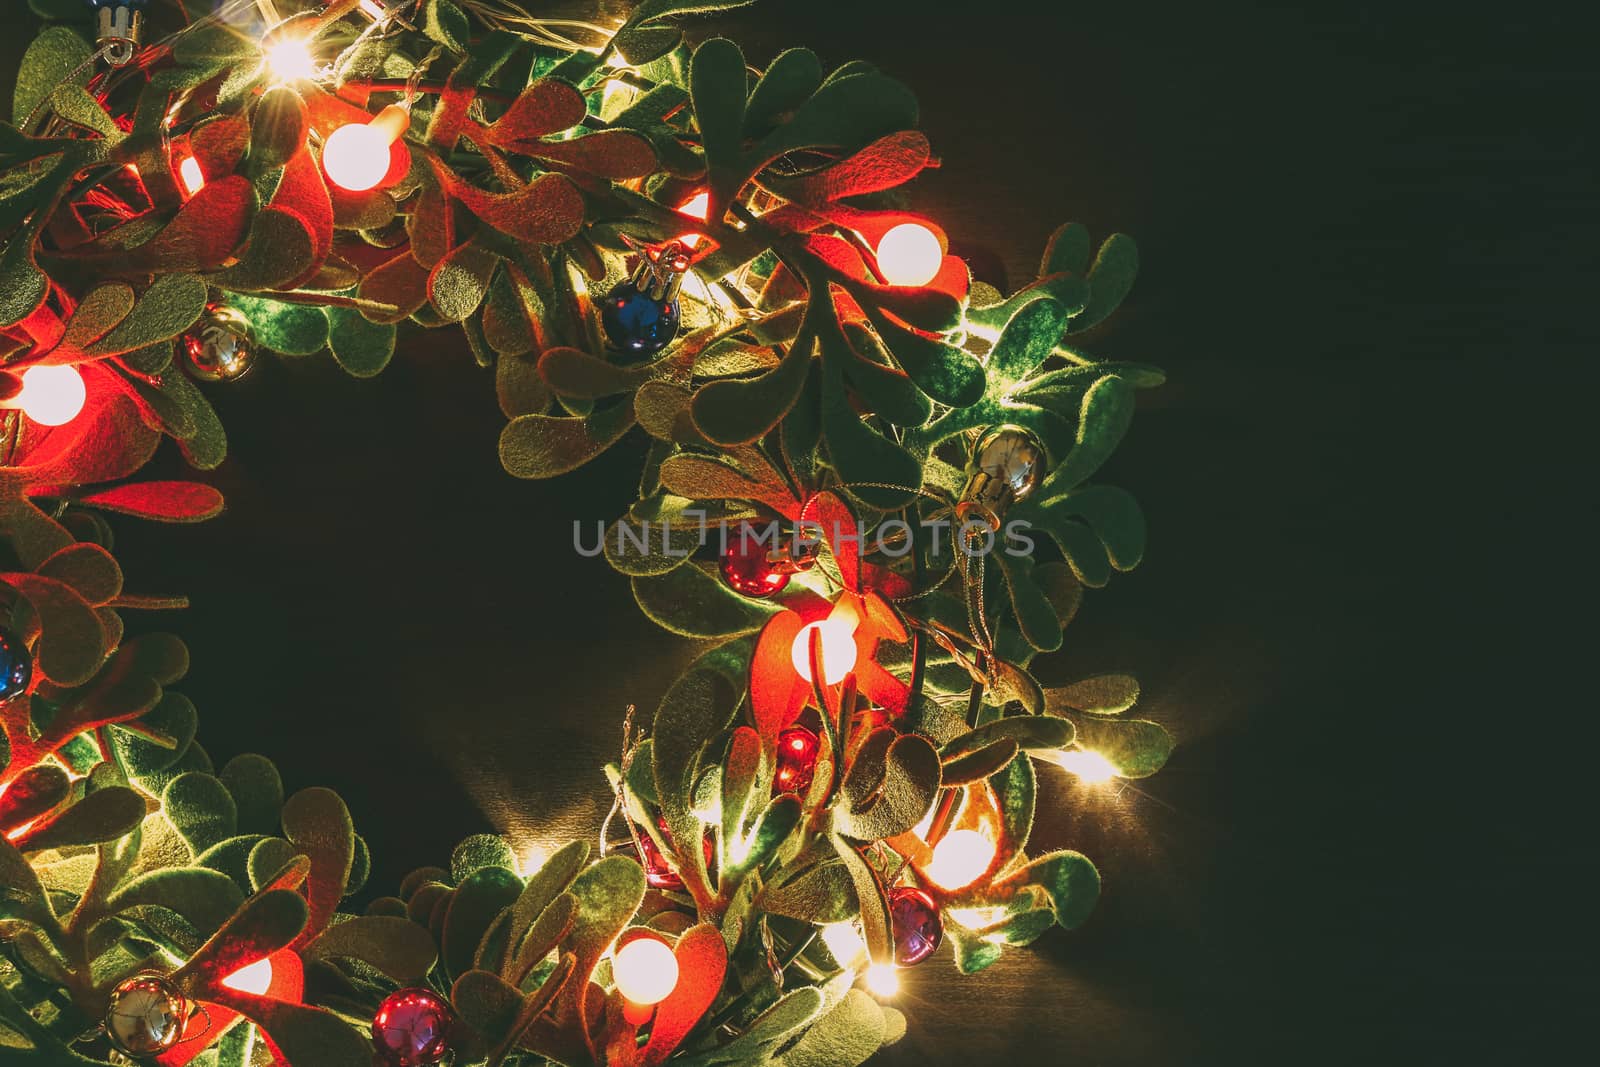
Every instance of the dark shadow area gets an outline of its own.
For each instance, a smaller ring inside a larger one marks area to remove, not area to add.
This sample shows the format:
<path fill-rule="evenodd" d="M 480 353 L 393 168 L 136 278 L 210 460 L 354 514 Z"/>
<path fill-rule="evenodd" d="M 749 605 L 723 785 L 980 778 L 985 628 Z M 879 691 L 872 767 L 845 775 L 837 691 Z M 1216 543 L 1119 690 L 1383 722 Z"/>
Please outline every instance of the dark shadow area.
<path fill-rule="evenodd" d="M 1100 864 L 1106 890 L 1093 920 L 963 980 L 942 954 L 905 978 L 910 1034 L 884 1064 L 1095 1063 L 1564 1062 L 1579 1010 L 1575 936 L 1582 836 L 1569 826 L 1593 751 L 1576 734 L 1595 702 L 1559 672 L 1591 625 L 1579 567 L 1595 531 L 1588 479 L 1562 468 L 1583 454 L 1597 331 L 1577 315 L 1594 283 L 1593 62 L 1575 16 L 1513 8 L 1398 14 L 1384 8 L 1083 5 L 771 2 L 712 24 L 764 64 L 783 46 L 810 45 L 830 64 L 866 57 L 913 86 L 943 167 L 918 183 L 918 202 L 964 246 L 1025 282 L 1052 227 L 1069 219 L 1138 238 L 1144 273 L 1125 308 L 1085 343 L 1097 355 L 1157 363 L 1170 371 L 1103 478 L 1137 493 L 1152 527 L 1147 563 L 1090 598 L 1049 670 L 1057 677 L 1128 669 L 1144 680 L 1143 712 L 1171 726 L 1182 746 L 1157 778 L 1093 790 L 1044 773 L 1038 844 L 1079 848 Z M 621 576 L 572 552 L 572 522 L 614 518 L 631 500 L 642 447 L 636 436 L 576 475 L 521 484 L 498 469 L 493 385 L 453 331 L 415 332 L 380 380 L 349 381 L 324 357 L 266 362 L 246 381 L 209 391 L 230 431 L 231 459 L 213 478 L 230 500 L 223 518 L 193 529 L 116 524 L 130 590 L 191 594 L 188 612 L 133 624 L 178 630 L 195 661 L 183 688 L 202 710 L 201 741 L 217 760 L 256 750 L 277 760 L 291 788 L 328 783 L 344 793 L 374 854 L 373 885 L 385 889 L 471 832 L 493 829 L 534 844 L 594 833 L 607 802 L 600 765 L 617 754 L 625 705 L 649 709 L 694 650 L 641 617 Z"/>

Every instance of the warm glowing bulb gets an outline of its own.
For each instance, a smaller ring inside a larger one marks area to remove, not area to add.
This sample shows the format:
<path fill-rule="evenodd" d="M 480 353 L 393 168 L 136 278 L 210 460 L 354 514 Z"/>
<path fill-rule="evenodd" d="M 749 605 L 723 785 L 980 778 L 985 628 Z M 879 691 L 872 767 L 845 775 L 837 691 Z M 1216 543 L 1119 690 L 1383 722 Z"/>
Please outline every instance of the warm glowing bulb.
<path fill-rule="evenodd" d="M 912 287 L 926 285 L 937 276 L 943 261 L 943 251 L 937 236 L 926 227 L 912 223 L 902 223 L 888 230 L 878 244 L 877 253 L 878 266 L 886 281 L 891 285 Z"/>
<path fill-rule="evenodd" d="M 835 960 L 842 965 L 849 966 L 865 949 L 865 943 L 854 921 L 844 921 L 823 926 L 820 931 L 820 935 L 826 947 Z"/>
<path fill-rule="evenodd" d="M 874 995 L 884 998 L 893 997 L 899 990 L 898 972 L 893 964 L 872 964 L 865 973 L 865 984 Z"/>
<path fill-rule="evenodd" d="M 1090 750 L 1073 750 L 1060 753 L 1054 758 L 1054 762 L 1086 783 L 1094 784 L 1103 783 L 1111 780 L 1117 776 L 1117 768 L 1110 760 L 1100 753 Z"/>
<path fill-rule="evenodd" d="M 612 969 L 617 989 L 625 999 L 635 1004 L 647 1006 L 656 1004 L 667 998 L 676 987 L 679 976 L 679 966 L 672 949 L 663 942 L 652 937 L 636 937 L 617 951 L 613 960 Z"/>
<path fill-rule="evenodd" d="M 377 186 L 389 169 L 391 142 L 369 124 L 354 123 L 336 129 L 328 138 L 323 149 L 323 165 L 329 177 L 341 188 L 351 191 L 365 191 Z"/>
<path fill-rule="evenodd" d="M 266 64 L 273 76 L 280 82 L 314 79 L 317 75 L 317 67 L 306 40 L 298 37 L 286 37 L 272 45 L 265 53 Z"/>
<path fill-rule="evenodd" d="M 191 155 L 184 158 L 180 164 L 179 169 L 180 178 L 188 195 L 193 197 L 206 186 L 204 174 L 197 158 Z"/>
<path fill-rule="evenodd" d="M 964 829 L 950 832 L 934 846 L 932 858 L 925 871 L 928 878 L 947 890 L 959 889 L 971 884 L 987 870 L 997 851 L 995 843 L 986 835 L 976 830 Z"/>
<path fill-rule="evenodd" d="M 517 861 L 520 874 L 525 878 L 530 877 L 540 869 L 547 861 L 549 857 L 545 849 L 536 844 L 528 847 Z"/>
<path fill-rule="evenodd" d="M 72 365 L 36 365 L 25 370 L 21 376 L 22 388 L 5 406 L 19 408 L 33 422 L 46 426 L 59 426 L 68 423 L 80 413 L 86 401 L 86 387 L 78 370 Z"/>
<path fill-rule="evenodd" d="M 222 985 L 235 990 L 259 996 L 265 994 L 270 987 L 273 975 L 270 959 L 263 958 L 232 973 L 222 980 Z"/>
<path fill-rule="evenodd" d="M 678 211 L 681 213 L 706 222 L 709 217 L 710 203 L 708 191 L 702 191 L 679 206 Z"/>
<path fill-rule="evenodd" d="M 824 677 L 823 682 L 827 685 L 837 684 L 854 668 L 857 657 L 852 624 L 843 620 L 831 617 L 802 627 L 795 637 L 791 649 L 791 661 L 797 673 L 807 682 L 812 681 L 810 654 L 811 633 L 818 632 L 821 636 Z"/>

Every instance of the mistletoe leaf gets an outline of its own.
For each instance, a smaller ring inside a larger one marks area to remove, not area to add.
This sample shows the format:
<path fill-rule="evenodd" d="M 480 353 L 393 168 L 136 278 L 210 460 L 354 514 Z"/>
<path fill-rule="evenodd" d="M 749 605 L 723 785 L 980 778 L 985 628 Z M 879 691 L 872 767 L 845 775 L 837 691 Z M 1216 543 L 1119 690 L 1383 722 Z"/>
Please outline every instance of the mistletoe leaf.
<path fill-rule="evenodd" d="M 1085 393 L 1080 409 L 1076 440 L 1071 450 L 1040 487 L 1038 499 L 1049 500 L 1080 484 L 1094 474 L 1112 454 L 1131 424 L 1134 408 L 1134 390 L 1120 377 L 1109 375 L 1095 382 Z"/>
<path fill-rule="evenodd" d="M 281 302 L 264 297 L 230 294 L 228 304 L 245 314 L 251 322 L 257 342 L 269 350 L 287 355 L 311 355 L 324 349 L 328 344 L 329 320 L 319 307 Z"/>
<path fill-rule="evenodd" d="M 888 1020 L 883 1008 L 861 989 L 849 989 L 843 998 L 804 1032 L 798 1041 L 774 1062 L 780 1067 L 858 1067 L 882 1047 L 888 1036 Z"/>
<path fill-rule="evenodd" d="M 171 977 L 181 990 L 200 999 L 211 1000 L 226 977 L 290 944 L 304 928 L 307 917 L 307 903 L 299 893 L 288 889 L 268 889 L 248 899 Z"/>
<path fill-rule="evenodd" d="M 660 576 L 639 576 L 632 579 L 633 592 L 640 607 L 647 617 L 672 633 L 694 638 L 725 638 L 753 632 L 761 628 L 779 607 L 740 596 L 733 592 L 722 582 L 693 565 L 677 567 Z"/>
<path fill-rule="evenodd" d="M 451 897 L 445 913 L 440 955 L 447 975 L 460 976 L 472 969 L 479 945 L 499 915 L 515 903 L 523 890 L 521 879 L 512 871 L 499 866 L 485 866 L 472 871 L 460 884 Z"/>
<path fill-rule="evenodd" d="M 1056 922 L 1065 929 L 1077 928 L 1086 920 L 1097 902 L 1100 888 L 1100 878 L 1092 862 L 1080 853 L 1064 850 L 1041 856 L 996 884 L 997 889 L 1010 890 L 1023 885 L 1039 886 L 1048 895 Z"/>
<path fill-rule="evenodd" d="M 1047 709 L 1059 714 L 1058 709 L 1071 709 L 1099 715 L 1118 714 L 1133 706 L 1140 697 L 1139 681 L 1132 676 L 1121 674 L 1105 674 L 1093 676 L 1047 692 Z"/>
<path fill-rule="evenodd" d="M 642 1063 L 647 1067 L 661 1064 L 694 1028 L 715 1000 L 722 987 L 727 968 L 727 950 L 721 931 L 713 923 L 702 923 L 684 932 L 673 951 L 678 963 L 679 981 L 669 996 L 658 1005 L 652 1024 L 650 1037 L 641 1054 Z"/>
<path fill-rule="evenodd" d="M 113 913 L 135 907 L 159 906 L 178 913 L 208 936 L 219 928 L 244 901 L 243 894 L 228 875 L 202 867 L 176 867 L 149 871 L 120 886 L 106 900 L 107 911 Z"/>
<path fill-rule="evenodd" d="M 1134 241 L 1124 234 L 1114 233 L 1102 244 L 1089 271 L 1089 298 L 1082 311 L 1070 323 L 1071 332 L 1080 332 L 1096 325 L 1112 314 L 1131 290 L 1138 271 L 1138 253 Z"/>
<path fill-rule="evenodd" d="M 499 453 L 504 470 L 516 477 L 527 478 L 547 478 L 575 469 L 593 459 L 621 438 L 634 423 L 632 405 L 620 404 L 585 417 L 565 417 L 531 413 L 513 418 L 502 431 L 499 443 Z"/>
<path fill-rule="evenodd" d="M 1040 278 L 1062 273 L 1068 273 L 1081 276 L 1088 270 L 1090 250 L 1090 237 L 1087 229 L 1080 223 L 1065 223 L 1051 235 L 1043 255 L 1038 273 Z"/>
<path fill-rule="evenodd" d="M 823 77 L 820 61 L 814 52 L 805 48 L 793 48 L 780 53 L 767 67 L 751 92 L 743 119 L 743 136 L 758 137 L 779 121 L 785 113 L 793 111 L 813 95 L 821 85 Z"/>
<path fill-rule="evenodd" d="M 560 79 L 545 77 L 534 81 L 525 88 L 507 110 L 490 128 L 490 143 L 502 147 L 533 140 L 569 129 L 581 122 L 587 112 L 584 97 L 574 86 Z"/>
<path fill-rule="evenodd" d="M 72 586 L 41 575 L 25 573 L 0 574 L 0 582 L 11 586 L 34 610 L 38 617 L 41 631 L 36 653 L 36 666 L 43 676 L 61 686 L 76 686 L 88 681 L 103 662 L 106 652 L 106 634 L 99 618 L 89 603 Z"/>
<path fill-rule="evenodd" d="M 1089 717 L 1076 719 L 1079 746 L 1104 756 L 1115 768 L 1118 776 L 1126 778 L 1139 778 L 1151 776 L 1163 767 L 1176 744 L 1169 732 L 1158 723 L 1146 720 Z"/>
<path fill-rule="evenodd" d="M 329 307 L 324 309 L 329 322 L 328 346 L 340 366 L 353 377 L 364 378 L 375 376 L 385 368 L 394 354 L 398 329 L 391 323 L 372 323 L 355 310 L 343 307 Z"/>
<path fill-rule="evenodd" d="M 169 274 L 157 279 L 138 300 L 131 312 L 97 342 L 87 347 L 86 354 L 93 356 L 117 354 L 143 348 L 178 336 L 199 320 L 206 307 L 208 290 L 204 281 L 190 274 Z"/>
<path fill-rule="evenodd" d="M 41 827 L 37 827 L 17 837 L 14 842 L 19 850 L 26 852 L 102 843 L 119 839 L 136 828 L 146 815 L 145 800 L 138 792 L 122 786 L 112 786 L 92 792 Z"/>
<path fill-rule="evenodd" d="M 63 84 L 76 71 L 77 80 L 70 83 L 82 87 L 94 73 L 92 69 L 84 65 L 92 53 L 91 47 L 81 34 L 69 25 L 46 26 L 31 42 L 18 68 L 11 124 L 20 128 L 33 110 L 57 87 Z"/>
<path fill-rule="evenodd" d="M 347 886 L 355 854 L 355 835 L 349 812 L 342 799 L 330 789 L 315 787 L 295 793 L 283 805 L 281 817 L 285 838 L 312 863 L 307 883 L 309 918 L 304 934 L 299 940 L 302 945 L 327 927 Z"/>

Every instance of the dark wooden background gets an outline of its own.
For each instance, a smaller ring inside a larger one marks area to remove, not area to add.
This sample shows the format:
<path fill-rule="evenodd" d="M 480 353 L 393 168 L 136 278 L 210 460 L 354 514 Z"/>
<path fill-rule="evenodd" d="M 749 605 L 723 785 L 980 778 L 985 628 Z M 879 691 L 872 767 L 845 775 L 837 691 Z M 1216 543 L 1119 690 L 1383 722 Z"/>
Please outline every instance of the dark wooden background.
<path fill-rule="evenodd" d="M 1393 11 L 1386 5 L 1042 5 L 774 0 L 695 30 L 733 35 L 756 63 L 803 43 L 832 63 L 866 57 L 910 83 L 944 166 L 921 181 L 918 199 L 976 259 L 1025 281 L 1051 228 L 1069 219 L 1138 237 L 1145 269 L 1133 297 L 1090 347 L 1170 369 L 1105 477 L 1140 494 L 1152 529 L 1148 563 L 1091 597 L 1051 672 L 1136 671 L 1145 681 L 1144 712 L 1170 725 L 1182 746 L 1158 778 L 1088 791 L 1045 771 L 1038 843 L 1083 849 L 1101 866 L 1106 891 L 1094 919 L 963 981 L 943 953 L 904 981 L 911 1034 L 883 1063 L 962 1064 L 1025 1056 L 1042 1063 L 1566 1061 L 1580 1005 L 1576 942 L 1581 860 L 1592 836 L 1569 829 L 1591 752 L 1577 735 L 1594 704 L 1570 692 L 1564 662 L 1584 662 L 1583 559 L 1594 534 L 1590 478 L 1574 472 L 1595 377 L 1594 286 L 1593 65 L 1576 15 L 1524 6 Z M 650 707 L 694 649 L 653 629 L 605 564 L 571 555 L 571 522 L 614 517 L 629 501 L 641 449 L 633 439 L 579 473 L 547 483 L 517 483 L 498 470 L 492 385 L 451 332 L 409 334 L 393 366 L 376 382 L 348 381 L 323 358 L 266 363 L 247 381 L 211 392 L 231 432 L 231 460 L 212 477 L 230 499 L 224 517 L 198 528 L 118 527 L 130 589 L 191 594 L 191 610 L 157 622 L 184 634 L 195 660 L 184 689 L 203 710 L 202 740 L 218 761 L 254 749 L 277 760 L 291 788 L 328 783 L 343 791 L 375 855 L 374 886 L 391 887 L 410 866 L 441 861 L 462 834 L 491 828 L 533 845 L 594 833 L 606 802 L 599 764 L 615 756 L 624 706 Z M 5 41 L 8 78 L 26 33 Z"/>

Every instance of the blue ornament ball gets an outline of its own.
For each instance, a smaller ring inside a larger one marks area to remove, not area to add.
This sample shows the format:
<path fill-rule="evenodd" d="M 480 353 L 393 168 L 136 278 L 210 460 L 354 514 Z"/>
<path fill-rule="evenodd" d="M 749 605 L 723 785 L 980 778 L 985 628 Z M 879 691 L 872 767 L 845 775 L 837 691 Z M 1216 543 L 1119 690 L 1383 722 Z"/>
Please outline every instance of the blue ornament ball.
<path fill-rule="evenodd" d="M 632 279 L 617 283 L 604 298 L 601 317 L 604 330 L 610 344 L 617 351 L 627 356 L 648 357 L 663 350 L 676 336 L 681 321 L 677 298 L 657 299 L 642 291 Z"/>
<path fill-rule="evenodd" d="M 31 680 L 33 665 L 30 652 L 26 644 L 19 635 L 8 627 L 0 626 L 0 703 L 8 700 L 26 691 Z"/>

